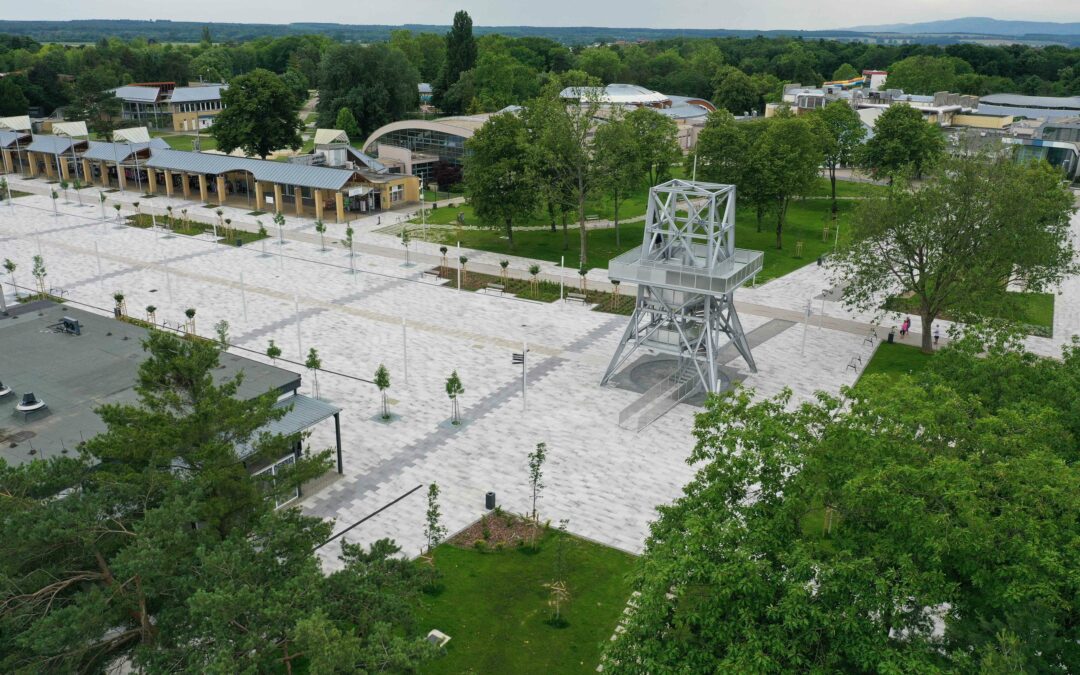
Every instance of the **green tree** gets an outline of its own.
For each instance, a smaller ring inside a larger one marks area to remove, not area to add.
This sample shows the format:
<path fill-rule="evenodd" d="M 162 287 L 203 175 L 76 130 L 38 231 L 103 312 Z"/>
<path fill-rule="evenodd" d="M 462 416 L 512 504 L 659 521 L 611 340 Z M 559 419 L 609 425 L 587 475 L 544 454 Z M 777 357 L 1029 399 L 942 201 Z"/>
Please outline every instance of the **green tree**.
<path fill-rule="evenodd" d="M 266 356 L 272 360 L 272 362 L 276 363 L 276 359 L 280 357 L 282 353 L 280 347 L 276 345 L 274 340 L 272 338 L 269 342 L 266 352 Z"/>
<path fill-rule="evenodd" d="M 466 143 L 467 153 L 464 168 L 464 182 L 466 194 L 477 216 L 483 224 L 505 228 L 509 244 L 513 246 L 513 222 L 527 217 L 537 206 L 538 184 L 529 164 L 529 151 L 525 125 L 521 118 L 511 112 L 492 116 Z"/>
<path fill-rule="evenodd" d="M 356 138 L 350 137 L 356 143 L 363 143 L 363 136 L 388 123 L 399 120 L 418 108 L 419 100 L 418 88 L 419 74 L 403 53 L 384 44 L 365 45 L 357 44 L 341 44 L 330 48 L 321 60 L 319 80 L 319 99 L 317 107 L 319 125 L 326 128 L 333 127 L 341 109 L 348 108 L 357 122 L 360 132 Z"/>
<path fill-rule="evenodd" d="M 477 61 L 477 48 L 472 29 L 472 19 L 466 11 L 460 9 L 454 16 L 451 30 L 445 35 L 445 61 L 437 83 L 433 90 L 434 104 L 450 115 L 465 112 L 463 108 L 449 108 L 444 96 L 452 86 L 456 84 L 464 73 L 473 69 Z"/>
<path fill-rule="evenodd" d="M 47 276 L 47 271 L 43 257 L 40 255 L 34 255 L 32 259 L 33 264 L 32 271 L 32 275 L 36 280 L 39 292 L 41 295 L 45 295 L 45 280 Z"/>
<path fill-rule="evenodd" d="M 361 133 L 355 117 L 350 109 L 346 107 L 343 107 L 338 110 L 334 127 L 344 131 L 348 136 L 351 142 L 362 142 L 361 137 Z"/>
<path fill-rule="evenodd" d="M 283 148 L 299 149 L 302 144 L 300 132 L 304 126 L 298 115 L 300 104 L 277 75 L 262 69 L 257 69 L 251 72 L 234 78 L 222 95 L 225 108 L 217 116 L 211 130 L 220 150 L 228 153 L 240 147 L 246 154 L 266 158 L 272 151 Z"/>
<path fill-rule="evenodd" d="M 836 68 L 833 73 L 831 79 L 834 81 L 845 81 L 853 79 L 860 76 L 860 72 L 853 66 L 849 63 L 845 62 Z"/>
<path fill-rule="evenodd" d="M 622 63 L 618 54 L 610 48 L 602 47 L 584 50 L 577 60 L 576 67 L 606 85 L 620 80 L 622 73 Z"/>
<path fill-rule="evenodd" d="M 0 115 L 8 116 L 11 115 L 25 115 L 30 104 L 22 89 L 14 77 L 9 77 L 0 78 Z"/>
<path fill-rule="evenodd" d="M 1007 286 L 1019 281 L 1035 292 L 1056 286 L 1064 277 L 1077 271 L 1069 231 L 1069 218 L 1074 209 L 1071 193 L 1062 185 L 1057 171 L 1045 163 L 1014 163 L 1010 158 L 946 159 L 922 189 L 911 189 L 902 179 L 895 182 L 885 196 L 861 203 L 852 222 L 850 242 L 837 253 L 834 272 L 845 282 L 844 301 L 851 305 L 877 311 L 883 297 L 910 292 L 916 300 L 922 323 L 922 351 L 932 352 L 931 327 L 934 320 L 946 309 L 954 316 L 974 312 L 992 315 L 1010 302 Z"/>
<path fill-rule="evenodd" d="M 791 406 L 790 392 L 765 400 L 746 390 L 711 399 L 695 424 L 696 446 L 689 460 L 700 468 L 680 499 L 660 509 L 635 574 L 636 607 L 605 654 L 604 672 L 1045 672 L 1065 672 L 1080 656 L 1075 638 L 1076 596 L 1067 570 L 1080 566 L 1080 554 L 1073 545 L 1080 531 L 1074 412 L 1064 391 L 1075 388 L 1076 346 L 1066 348 L 1063 361 L 1038 359 L 998 335 L 972 334 L 938 354 L 919 378 L 871 376 L 844 400 L 822 394 L 817 401 Z M 999 663 L 1001 670 L 979 668 Z"/>
<path fill-rule="evenodd" d="M 386 420 L 390 418 L 387 395 L 387 391 L 391 385 L 390 375 L 388 369 L 381 363 L 375 373 L 374 382 L 380 393 L 382 401 L 382 419 Z"/>
<path fill-rule="evenodd" d="M 426 519 L 424 533 L 425 538 L 427 542 L 427 552 L 430 554 L 442 541 L 446 534 L 447 530 L 441 523 L 441 511 L 438 503 L 439 489 L 437 483 L 430 483 L 427 498 Z"/>
<path fill-rule="evenodd" d="M 230 339 L 229 334 L 229 330 L 230 326 L 227 320 L 223 319 L 214 324 L 215 333 L 218 340 L 218 347 L 223 351 L 228 349 Z"/>
<path fill-rule="evenodd" d="M 626 121 L 633 131 L 637 139 L 646 171 L 646 179 L 650 187 L 669 179 L 671 167 L 679 162 L 682 155 L 677 139 L 678 129 L 674 121 L 651 108 L 643 107 L 634 110 L 625 116 Z"/>
<path fill-rule="evenodd" d="M 629 124 L 619 116 L 599 126 L 594 134 L 593 151 L 596 157 L 596 170 L 598 186 L 607 191 L 612 199 L 616 240 L 616 248 L 621 247 L 619 220 L 620 207 L 627 196 L 641 185 L 645 172 L 641 146 Z"/>
<path fill-rule="evenodd" d="M 529 104 L 523 114 L 525 124 L 528 129 L 533 165 L 544 167 L 544 178 L 549 181 L 549 190 L 560 196 L 562 205 L 572 205 L 578 219 L 581 265 L 587 264 L 587 235 L 585 207 L 589 194 L 595 188 L 597 159 L 592 147 L 595 120 L 600 107 L 599 97 L 589 94 L 580 105 L 567 105 L 560 97 L 555 85 L 549 85 L 540 96 Z"/>
<path fill-rule="evenodd" d="M 944 153 L 944 140 L 939 128 L 923 120 L 922 113 L 916 109 L 906 105 L 892 105 L 875 120 L 874 135 L 865 144 L 863 160 L 875 176 L 892 178 L 901 173 L 911 172 L 918 178 Z"/>
<path fill-rule="evenodd" d="M 448 396 L 452 403 L 452 410 L 451 423 L 456 425 L 460 423 L 459 410 L 459 396 L 465 392 L 462 382 L 455 369 L 445 382 L 445 389 Z"/>
<path fill-rule="evenodd" d="M 125 659 L 140 671 L 257 671 L 279 668 L 302 650 L 315 659 L 337 653 L 337 668 L 356 671 L 387 661 L 373 656 L 380 651 L 406 655 L 403 666 L 413 666 L 426 654 L 410 623 L 420 578 L 414 565 L 395 559 L 396 548 L 388 542 L 377 543 L 370 554 L 345 544 L 342 571 L 324 576 L 312 551 L 329 537 L 331 524 L 273 504 L 329 468 L 329 450 L 302 456 L 287 470 L 252 477 L 247 466 L 290 456 L 293 439 L 261 432 L 284 412 L 275 406 L 277 391 L 249 400 L 238 399 L 239 378 L 215 383 L 219 354 L 215 346 L 154 331 L 145 342 L 148 355 L 138 371 L 138 403 L 103 405 L 98 411 L 107 431 L 87 440 L 78 454 L 10 467 L 0 461 L 0 533 L 8 543 L 0 551 L 0 666 L 6 671 L 96 672 Z M 301 627 L 317 616 L 331 635 L 309 635 Z"/>
<path fill-rule="evenodd" d="M 321 358 L 315 348 L 311 347 L 305 361 L 305 367 L 311 370 L 313 375 L 313 392 L 315 397 L 319 398 L 320 394 L 319 385 L 317 376 L 322 364 Z"/>
<path fill-rule="evenodd" d="M 531 516 L 534 521 L 538 520 L 537 502 L 544 487 L 543 480 L 543 466 L 546 459 L 547 450 L 545 442 L 537 443 L 535 450 L 528 455 L 529 480 L 531 495 Z"/>
<path fill-rule="evenodd" d="M 758 109 L 760 96 L 754 83 L 748 75 L 736 68 L 728 68 L 723 71 L 723 75 L 718 81 L 716 89 L 713 95 L 713 100 L 716 105 L 729 111 L 734 115 L 744 115 Z"/>
<path fill-rule="evenodd" d="M 761 165 L 762 191 L 772 198 L 777 218 L 776 237 L 776 249 L 782 249 L 782 237 L 788 206 L 792 198 L 802 194 L 811 187 L 818 174 L 818 168 L 822 162 L 822 151 L 821 142 L 812 125 L 805 118 L 781 115 L 770 120 L 751 151 L 755 156 L 755 163 Z"/>
<path fill-rule="evenodd" d="M 852 164 L 866 134 L 866 130 L 857 113 L 845 101 L 835 101 L 814 112 L 824 155 L 824 163 L 829 174 L 831 190 L 833 219 L 835 219 L 838 208 L 836 193 L 836 168 Z"/>
<path fill-rule="evenodd" d="M 969 64 L 961 58 L 949 56 L 913 55 L 891 64 L 889 68 L 888 84 L 889 88 L 897 88 L 912 94 L 930 95 L 940 91 L 955 91 L 957 76 L 973 72 Z"/>

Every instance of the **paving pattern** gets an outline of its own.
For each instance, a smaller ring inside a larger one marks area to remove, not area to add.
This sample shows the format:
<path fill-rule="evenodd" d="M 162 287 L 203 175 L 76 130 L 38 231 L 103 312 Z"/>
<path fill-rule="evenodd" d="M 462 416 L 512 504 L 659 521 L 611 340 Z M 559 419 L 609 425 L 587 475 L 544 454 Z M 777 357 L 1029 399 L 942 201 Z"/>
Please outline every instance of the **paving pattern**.
<path fill-rule="evenodd" d="M 18 262 L 17 282 L 28 287 L 32 256 L 41 251 L 49 271 L 47 286 L 67 289 L 69 299 L 111 312 L 112 292 L 122 289 L 133 316 L 154 303 L 159 319 L 178 324 L 186 307 L 197 307 L 197 332 L 210 335 L 217 320 L 228 320 L 234 346 L 251 358 L 261 359 L 270 338 L 283 349 L 283 359 L 301 363 L 309 347 L 317 347 L 325 367 L 343 374 L 319 373 L 321 396 L 341 406 L 345 475 L 303 500 L 305 512 L 335 520 L 335 531 L 343 530 L 422 483 L 439 482 L 445 525 L 455 532 L 481 515 L 486 491 L 495 490 L 502 507 L 521 513 L 528 508 L 526 455 L 542 440 L 550 448 L 540 515 L 553 521 L 567 517 L 573 532 L 631 552 L 640 552 L 656 507 L 677 497 L 695 469 L 685 462 L 692 445 L 693 408 L 682 404 L 639 434 L 617 426 L 618 413 L 638 396 L 632 392 L 598 385 L 627 319 L 574 305 L 545 303 L 460 291 L 421 278 L 422 267 L 404 267 L 398 255 L 380 255 L 381 235 L 369 234 L 353 275 L 343 248 L 321 251 L 318 241 L 296 236 L 285 245 L 235 247 L 94 221 L 93 210 L 74 207 L 54 218 L 48 198 L 30 195 L 0 209 L 0 255 Z M 809 400 L 817 389 L 835 392 L 856 379 L 860 370 L 846 367 L 857 354 L 865 364 L 876 345 L 864 343 L 865 321 L 827 299 L 824 323 L 816 314 L 805 322 L 801 312 L 807 299 L 828 286 L 822 271 L 812 266 L 756 289 L 741 291 L 739 299 L 756 310 L 739 309 L 744 328 L 767 338 L 753 349 L 760 372 L 751 374 L 733 350 L 723 351 L 726 365 L 764 396 L 791 387 L 794 402 Z M 364 543 L 391 536 L 412 556 L 423 544 L 424 490 L 419 490 L 347 533 L 345 540 Z M 380 363 L 390 369 L 392 422 L 381 421 L 379 393 L 368 381 Z M 456 369 L 464 384 L 461 426 L 451 426 L 444 381 Z M 1062 331 L 1076 332 L 1080 318 L 1080 284 L 1070 280 L 1063 297 L 1073 306 L 1057 314 Z M 521 393 L 521 369 L 510 361 L 526 339 L 529 345 L 527 409 Z M 333 425 L 323 424 L 308 439 L 314 449 L 333 445 Z M 339 548 L 334 543 L 320 550 L 327 568 L 334 569 Z M 1040 346 L 1049 351 L 1060 348 L 1059 337 Z M 302 365 L 278 364 L 303 372 Z M 313 379 L 305 372 L 305 391 Z"/>

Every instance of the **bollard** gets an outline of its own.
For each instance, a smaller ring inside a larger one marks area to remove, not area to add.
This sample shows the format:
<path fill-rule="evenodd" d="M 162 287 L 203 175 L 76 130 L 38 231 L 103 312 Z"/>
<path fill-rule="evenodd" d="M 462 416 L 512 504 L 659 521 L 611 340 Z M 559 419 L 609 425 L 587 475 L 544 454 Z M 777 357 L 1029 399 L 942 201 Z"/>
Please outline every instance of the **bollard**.
<path fill-rule="evenodd" d="M 490 491 L 486 493 L 485 500 L 485 506 L 486 510 L 493 510 L 496 505 L 496 495 L 494 491 Z"/>

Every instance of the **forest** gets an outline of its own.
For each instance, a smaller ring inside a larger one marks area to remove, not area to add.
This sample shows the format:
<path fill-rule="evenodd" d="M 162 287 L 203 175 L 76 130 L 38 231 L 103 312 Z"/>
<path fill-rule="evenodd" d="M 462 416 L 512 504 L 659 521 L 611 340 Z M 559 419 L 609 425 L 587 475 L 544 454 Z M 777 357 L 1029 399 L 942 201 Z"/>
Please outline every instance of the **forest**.
<path fill-rule="evenodd" d="M 572 47 L 547 37 L 483 34 L 475 38 L 476 54 L 468 68 L 455 70 L 453 80 L 442 82 L 441 108 L 450 113 L 495 110 L 530 99 L 552 78 L 574 85 L 589 76 L 605 83 L 628 82 L 670 94 L 709 98 L 737 113 L 775 99 L 785 82 L 812 84 L 870 69 L 890 70 L 890 85 L 915 94 L 946 90 L 978 95 L 1001 92 L 1065 96 L 1080 94 L 1080 48 L 956 44 L 944 46 L 920 44 L 886 45 L 786 37 L 680 37 L 628 44 L 604 44 Z M 199 42 L 181 44 L 172 40 L 172 22 L 154 22 L 162 30 L 156 39 L 111 37 L 88 44 L 45 43 L 20 35 L 0 35 L 0 102 L 0 114 L 20 114 L 31 106 L 46 115 L 93 92 L 133 82 L 173 81 L 180 85 L 193 81 L 225 81 L 260 67 L 287 78 L 292 90 L 340 88 L 341 83 L 325 80 L 351 71 L 327 62 L 327 54 L 344 55 L 339 47 L 386 50 L 371 60 L 393 66 L 380 69 L 368 84 L 372 91 L 399 89 L 401 80 L 440 83 L 446 58 L 446 39 L 444 34 L 403 29 L 385 31 L 383 41 L 372 44 L 343 43 L 332 26 L 310 25 L 306 34 L 247 38 L 218 33 L 220 26 L 200 26 Z M 368 98 L 377 102 L 386 96 L 372 94 Z"/>

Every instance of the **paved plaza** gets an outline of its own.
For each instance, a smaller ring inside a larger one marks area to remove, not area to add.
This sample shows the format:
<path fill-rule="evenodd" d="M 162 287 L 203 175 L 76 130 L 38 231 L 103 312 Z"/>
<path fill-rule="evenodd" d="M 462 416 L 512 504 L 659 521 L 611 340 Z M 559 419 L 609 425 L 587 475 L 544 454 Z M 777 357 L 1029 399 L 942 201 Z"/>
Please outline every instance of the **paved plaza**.
<path fill-rule="evenodd" d="M 214 323 L 226 318 L 235 347 L 260 360 L 271 338 L 283 349 L 283 359 L 302 362 L 310 346 L 318 349 L 327 372 L 319 373 L 320 396 L 341 407 L 345 474 L 302 502 L 306 513 L 336 520 L 335 532 L 364 519 L 421 484 L 439 482 L 445 523 L 452 533 L 481 516 L 486 492 L 494 489 L 503 508 L 524 513 L 528 506 L 526 455 L 541 441 L 549 447 L 541 516 L 554 522 L 565 517 L 574 533 L 632 552 L 640 552 L 656 507 L 677 497 L 694 470 L 684 461 L 692 447 L 693 406 L 680 405 L 638 434 L 618 426 L 618 413 L 639 395 L 598 384 L 628 318 L 561 303 L 550 304 L 457 290 L 421 275 L 438 257 L 437 246 L 418 244 L 412 266 L 406 266 L 390 235 L 375 234 L 377 223 L 365 223 L 354 275 L 347 251 L 335 243 L 326 250 L 298 224 L 285 243 L 257 243 L 239 248 L 101 221 L 99 207 L 60 203 L 57 217 L 47 196 L 17 198 L 15 207 L 0 206 L 0 257 L 17 261 L 16 282 L 31 287 L 31 257 L 41 251 L 48 269 L 47 287 L 62 289 L 67 299 L 111 312 L 113 292 L 124 291 L 130 314 L 143 317 L 145 305 L 156 305 L 158 319 L 177 326 L 187 307 L 197 308 L 196 331 L 212 336 Z M 869 317 L 854 315 L 833 301 L 820 302 L 821 290 L 829 285 L 824 271 L 812 265 L 784 278 L 737 294 L 746 331 L 783 319 L 753 351 L 760 371 L 752 374 L 737 357 L 726 364 L 761 394 L 770 395 L 790 386 L 796 402 L 853 383 L 875 348 L 865 342 Z M 386 536 L 396 539 L 410 556 L 421 552 L 426 493 L 419 489 L 348 532 L 347 541 L 367 543 Z M 1080 282 L 1069 280 L 1059 298 L 1054 340 L 1031 339 L 1040 353 L 1057 353 L 1064 338 L 1080 331 Z M 391 371 L 392 422 L 379 420 L 380 397 L 369 380 L 381 362 Z M 461 426 L 450 425 L 444 381 L 455 368 L 464 383 Z M 521 391 L 521 368 L 510 361 L 525 340 L 529 345 L 527 409 Z M 324 424 L 311 435 L 312 448 L 333 446 L 333 425 Z M 320 551 L 329 570 L 337 563 L 334 543 Z M 802 308 L 812 298 L 814 315 L 805 323 Z M 312 376 L 304 372 L 304 393 L 311 393 Z"/>

